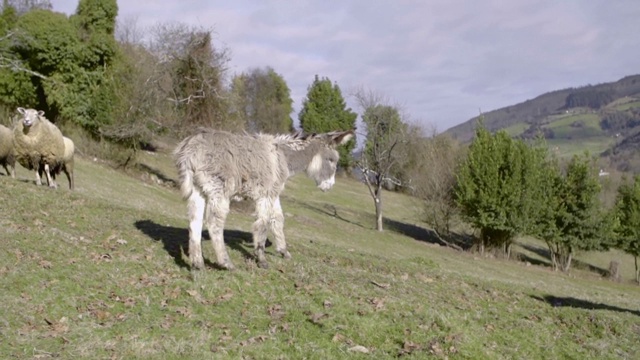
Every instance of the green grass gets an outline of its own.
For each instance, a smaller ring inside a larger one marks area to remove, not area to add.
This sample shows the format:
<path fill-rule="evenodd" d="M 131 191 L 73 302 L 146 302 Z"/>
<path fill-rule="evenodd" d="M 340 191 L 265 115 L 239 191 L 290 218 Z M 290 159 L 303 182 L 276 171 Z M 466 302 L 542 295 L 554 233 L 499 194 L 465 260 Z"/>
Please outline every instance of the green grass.
<path fill-rule="evenodd" d="M 509 136 L 514 137 L 522 134 L 529 126 L 527 123 L 517 123 L 502 129 L 502 130 L 506 131 Z"/>
<path fill-rule="evenodd" d="M 594 137 L 589 139 L 581 140 L 580 142 L 563 139 L 547 139 L 546 141 L 550 150 L 561 158 L 569 158 L 575 155 L 580 155 L 586 152 L 592 155 L 598 155 L 615 143 L 615 139 L 608 137 Z"/>
<path fill-rule="evenodd" d="M 625 111 L 634 108 L 639 108 L 640 106 L 640 100 L 635 100 L 629 99 L 629 101 L 624 102 L 620 104 L 616 104 L 613 108 L 616 110 L 621 111 Z"/>
<path fill-rule="evenodd" d="M 552 130 L 553 130 L 555 138 L 561 138 L 570 139 L 572 138 L 581 139 L 592 137 L 604 136 L 605 134 L 600 127 L 599 122 L 600 117 L 596 114 L 577 114 L 574 115 L 563 117 L 545 126 Z M 575 127 L 571 125 L 575 123 L 579 123 L 583 126 Z"/>
<path fill-rule="evenodd" d="M 578 358 L 583 359 L 630 359 L 640 357 L 640 287 L 631 283 L 632 260 L 619 254 L 625 275 L 621 284 L 604 280 L 591 269 L 605 267 L 613 253 L 580 255 L 581 267 L 568 274 L 550 272 L 538 241 L 522 240 L 518 255 L 532 263 L 486 258 L 433 245 L 429 231 L 420 224 L 420 204 L 404 195 L 383 193 L 387 230 L 381 233 L 374 230 L 373 203 L 364 185 L 352 180 L 339 179 L 333 190 L 322 194 L 306 177 L 293 178 L 282 198 L 286 219 L 285 231 L 293 259 L 283 260 L 268 247 L 270 270 L 256 267 L 250 242 L 251 217 L 241 207 L 230 215 L 226 228 L 226 242 L 237 269 L 229 273 L 210 266 L 204 271 L 190 272 L 185 254 L 188 234 L 185 204 L 175 189 L 127 176 L 99 163 L 77 159 L 76 192 L 67 191 L 64 178 L 58 191 L 34 186 L 31 173 L 18 168 L 18 181 L 0 175 L 0 242 L 0 358 L 169 359 L 279 359 L 397 358 L 530 359 Z M 175 177 L 167 156 L 147 154 L 143 161 L 162 178 Z M 214 259 L 208 239 L 204 243 L 205 259 Z"/>

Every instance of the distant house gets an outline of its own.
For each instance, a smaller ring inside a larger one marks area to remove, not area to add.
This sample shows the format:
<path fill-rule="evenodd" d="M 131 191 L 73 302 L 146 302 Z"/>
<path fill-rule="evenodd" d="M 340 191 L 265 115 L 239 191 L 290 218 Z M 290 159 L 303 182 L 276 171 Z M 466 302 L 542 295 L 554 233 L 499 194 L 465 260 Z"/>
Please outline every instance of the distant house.
<path fill-rule="evenodd" d="M 611 175 L 610 174 L 609 172 L 604 171 L 604 169 L 600 169 L 599 174 L 600 177 L 607 176 Z"/>

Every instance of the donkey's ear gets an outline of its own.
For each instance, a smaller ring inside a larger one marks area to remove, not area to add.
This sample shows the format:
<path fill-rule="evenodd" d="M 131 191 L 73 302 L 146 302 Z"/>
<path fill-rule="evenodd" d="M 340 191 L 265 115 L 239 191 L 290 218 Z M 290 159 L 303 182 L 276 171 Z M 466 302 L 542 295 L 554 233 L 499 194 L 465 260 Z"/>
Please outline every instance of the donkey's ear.
<path fill-rule="evenodd" d="M 41 117 L 45 116 L 43 115 L 45 114 L 43 110 L 39 110 L 41 111 L 38 111 L 38 115 Z"/>
<path fill-rule="evenodd" d="M 337 132 L 332 132 L 328 134 L 330 137 L 331 142 L 335 145 L 342 145 L 346 143 L 350 140 L 355 136 L 355 134 L 354 130 L 347 130 L 349 131 Z"/>
<path fill-rule="evenodd" d="M 20 114 L 24 115 L 26 112 L 26 110 L 24 108 L 20 107 L 18 107 L 17 110 Z"/>

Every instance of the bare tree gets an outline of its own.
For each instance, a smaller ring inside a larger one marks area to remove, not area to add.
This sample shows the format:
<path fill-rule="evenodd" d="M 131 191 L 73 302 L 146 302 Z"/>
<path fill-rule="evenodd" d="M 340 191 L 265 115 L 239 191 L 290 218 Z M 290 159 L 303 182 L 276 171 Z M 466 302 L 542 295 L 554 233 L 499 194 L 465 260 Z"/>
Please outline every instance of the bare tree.
<path fill-rule="evenodd" d="M 12 6 L 16 11 L 20 15 L 34 9 L 52 10 L 52 3 L 48 0 L 6 0 L 0 3 L 0 8 L 4 9 L 5 6 Z"/>
<path fill-rule="evenodd" d="M 453 197 L 453 191 L 456 181 L 455 172 L 462 151 L 456 141 L 446 134 L 439 134 L 433 129 L 426 137 L 421 134 L 412 133 L 411 137 L 408 141 L 411 145 L 415 159 L 409 171 L 409 176 L 412 180 L 412 193 L 424 202 L 424 219 L 433 229 L 441 242 L 446 245 L 461 250 L 459 246 L 448 241 L 452 233 L 451 229 L 458 217 L 458 210 Z"/>
<path fill-rule="evenodd" d="M 144 37 L 144 30 L 138 25 L 138 16 L 128 16 L 123 19 L 119 20 L 116 25 L 116 29 L 115 34 L 116 40 L 121 44 L 142 46 Z"/>
<path fill-rule="evenodd" d="M 377 231 L 383 231 L 383 213 L 382 198 L 383 188 L 386 183 L 391 183 L 397 185 L 402 185 L 401 179 L 393 178 L 393 173 L 401 162 L 398 149 L 402 146 L 408 128 L 402 116 L 398 106 L 391 106 L 384 96 L 373 91 L 361 89 L 355 92 L 354 96 L 362 111 L 362 120 L 366 127 L 367 133 L 364 150 L 360 159 L 357 163 L 358 168 L 362 171 L 364 180 L 374 201 L 376 214 L 376 227 Z"/>
<path fill-rule="evenodd" d="M 157 84 L 161 92 L 165 94 L 165 100 L 169 102 L 180 120 L 176 130 L 184 130 L 184 125 L 197 126 L 209 126 L 232 130 L 236 130 L 242 127 L 227 117 L 227 110 L 229 97 L 225 88 L 229 55 L 226 48 L 216 48 L 213 43 L 213 30 L 191 27 L 178 23 L 157 24 L 152 30 L 152 37 L 147 48 L 157 59 L 157 67 L 164 76 Z"/>

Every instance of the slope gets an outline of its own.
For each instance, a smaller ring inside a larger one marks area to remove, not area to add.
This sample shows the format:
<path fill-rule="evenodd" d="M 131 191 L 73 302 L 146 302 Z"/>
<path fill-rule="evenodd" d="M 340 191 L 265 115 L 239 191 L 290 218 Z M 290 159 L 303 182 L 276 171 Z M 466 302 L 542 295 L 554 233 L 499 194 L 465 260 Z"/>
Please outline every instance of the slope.
<path fill-rule="evenodd" d="M 373 229 L 373 205 L 362 183 L 340 178 L 332 191 L 322 194 L 306 179 L 298 176 L 291 181 L 282 200 L 286 215 L 286 232 L 293 260 L 280 259 L 269 247 L 271 269 L 256 268 L 250 242 L 251 216 L 240 206 L 230 216 L 224 236 L 238 269 L 230 273 L 210 268 L 191 273 L 186 260 L 188 234 L 184 204 L 175 189 L 136 179 L 98 163 L 79 158 L 77 162 L 77 191 L 53 190 L 33 185 L 31 173 L 18 169 L 18 181 L 0 175 L 0 238 L 4 251 L 0 252 L 0 357 L 5 358 L 243 358 L 396 358 L 453 357 L 483 359 L 510 358 L 634 358 L 640 355 L 636 340 L 640 329 L 640 288 L 628 283 L 607 282 L 590 273 L 556 274 L 542 267 L 460 253 L 431 244 L 430 232 L 419 225 L 419 205 L 403 195 L 384 193 L 387 231 L 380 233 Z M 145 163 L 165 178 L 175 177 L 166 154 L 147 155 Z M 212 250 L 205 240 L 205 258 L 212 259 Z M 592 266 L 601 267 L 605 261 L 599 258 Z M 624 259 L 623 268 L 629 266 L 629 258 Z"/>

